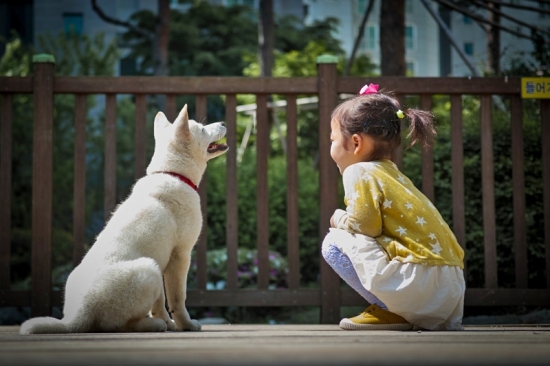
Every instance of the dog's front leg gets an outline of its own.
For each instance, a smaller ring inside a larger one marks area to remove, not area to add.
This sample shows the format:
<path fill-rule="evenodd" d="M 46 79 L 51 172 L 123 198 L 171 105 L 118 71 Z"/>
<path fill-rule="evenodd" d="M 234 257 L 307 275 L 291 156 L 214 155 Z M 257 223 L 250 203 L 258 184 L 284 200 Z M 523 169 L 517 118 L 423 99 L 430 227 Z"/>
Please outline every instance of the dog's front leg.
<path fill-rule="evenodd" d="M 167 325 L 167 331 L 174 331 L 178 329 L 174 321 L 170 317 L 166 309 L 165 303 L 166 301 L 165 296 L 164 285 L 159 296 L 153 305 L 153 307 L 150 315 L 154 318 L 159 318 L 164 320 Z"/>
<path fill-rule="evenodd" d="M 167 296 L 169 311 L 179 330 L 187 330 L 196 331 L 201 330 L 201 325 L 197 320 L 191 319 L 185 306 L 186 294 L 187 277 L 190 264 L 190 253 L 178 253 L 175 250 L 164 272 L 164 278 Z"/>

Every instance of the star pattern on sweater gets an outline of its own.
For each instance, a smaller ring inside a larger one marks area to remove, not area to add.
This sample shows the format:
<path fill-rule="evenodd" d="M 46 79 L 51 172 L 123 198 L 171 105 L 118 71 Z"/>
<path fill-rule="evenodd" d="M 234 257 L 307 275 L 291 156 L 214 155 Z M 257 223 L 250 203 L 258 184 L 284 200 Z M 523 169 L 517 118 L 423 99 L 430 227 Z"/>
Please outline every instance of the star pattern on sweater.
<path fill-rule="evenodd" d="M 406 234 L 407 229 L 403 228 L 400 225 L 399 228 L 395 231 L 400 233 L 400 236 L 403 236 L 401 235 Z"/>
<path fill-rule="evenodd" d="M 422 225 L 426 224 L 426 222 L 424 218 L 422 217 L 417 216 L 417 221 L 415 222 L 421 226 L 424 226 Z"/>
<path fill-rule="evenodd" d="M 386 208 L 391 208 L 392 202 L 391 200 L 388 200 L 387 197 L 383 203 L 383 207 Z"/>
<path fill-rule="evenodd" d="M 430 233 L 429 235 L 430 239 L 435 240 L 436 240 L 436 237 L 434 233 Z"/>
<path fill-rule="evenodd" d="M 397 179 L 398 180 L 403 184 L 406 184 L 405 178 L 404 177 L 400 175 Z"/>
<path fill-rule="evenodd" d="M 408 201 L 405 205 L 405 207 L 409 210 L 413 208 L 413 205 L 410 203 Z"/>
<path fill-rule="evenodd" d="M 432 246 L 432 251 L 438 255 L 440 255 L 440 253 L 443 249 L 438 241 L 435 241 L 437 242 L 433 244 L 429 244 Z"/>
<path fill-rule="evenodd" d="M 391 241 L 392 240 L 388 237 L 386 237 L 383 241 L 386 243 Z"/>

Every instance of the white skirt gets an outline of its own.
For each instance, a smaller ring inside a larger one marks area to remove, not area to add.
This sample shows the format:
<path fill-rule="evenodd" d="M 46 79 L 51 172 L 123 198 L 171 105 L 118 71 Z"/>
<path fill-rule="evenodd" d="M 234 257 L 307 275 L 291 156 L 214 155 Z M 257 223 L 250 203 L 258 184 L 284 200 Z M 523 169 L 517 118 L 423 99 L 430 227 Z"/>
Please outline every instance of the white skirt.
<path fill-rule="evenodd" d="M 462 323 L 464 302 L 465 282 L 462 269 L 456 266 L 430 266 L 412 263 L 403 263 L 395 259 L 389 260 L 385 252 L 374 238 L 358 234 L 353 234 L 344 230 L 331 228 L 325 239 L 336 245 L 340 251 L 349 257 L 360 280 L 364 287 L 372 293 L 386 305 L 389 311 L 401 316 L 411 323 L 425 329 L 434 330 L 463 330 Z"/>

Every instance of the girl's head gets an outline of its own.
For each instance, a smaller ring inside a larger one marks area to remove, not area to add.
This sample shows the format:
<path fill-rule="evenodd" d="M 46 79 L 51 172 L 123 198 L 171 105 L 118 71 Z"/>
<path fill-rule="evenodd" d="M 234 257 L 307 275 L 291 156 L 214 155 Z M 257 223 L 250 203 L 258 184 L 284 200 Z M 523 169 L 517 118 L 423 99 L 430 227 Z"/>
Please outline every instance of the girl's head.
<path fill-rule="evenodd" d="M 418 142 L 425 147 L 432 145 L 436 134 L 433 124 L 435 119 L 431 112 L 409 108 L 401 112 L 399 102 L 394 98 L 388 95 L 375 92 L 371 94 L 363 94 L 347 99 L 336 107 L 332 114 L 332 134 L 333 146 L 335 137 L 340 137 L 340 147 L 347 151 L 331 151 L 331 155 L 342 171 L 349 165 L 342 160 L 342 164 L 335 160 L 360 159 L 356 161 L 370 161 L 391 158 L 394 150 L 401 144 L 401 121 L 406 120 L 410 121 L 410 131 L 407 137 L 411 137 L 411 143 L 409 147 Z M 345 156 L 346 152 L 354 156 Z"/>

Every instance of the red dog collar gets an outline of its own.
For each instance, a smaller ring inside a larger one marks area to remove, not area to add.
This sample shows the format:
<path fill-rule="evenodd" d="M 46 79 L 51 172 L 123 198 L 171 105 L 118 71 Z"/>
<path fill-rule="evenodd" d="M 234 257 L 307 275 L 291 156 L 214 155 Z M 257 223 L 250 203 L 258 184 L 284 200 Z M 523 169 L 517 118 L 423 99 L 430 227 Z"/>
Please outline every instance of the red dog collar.
<path fill-rule="evenodd" d="M 172 172 L 162 171 L 164 172 L 158 172 L 156 173 L 161 173 L 168 174 L 172 176 L 177 178 L 183 182 L 187 184 L 197 192 L 199 192 L 199 190 L 198 188 L 191 180 L 184 176 L 180 174 Z"/>

